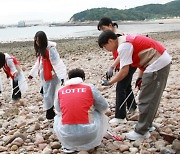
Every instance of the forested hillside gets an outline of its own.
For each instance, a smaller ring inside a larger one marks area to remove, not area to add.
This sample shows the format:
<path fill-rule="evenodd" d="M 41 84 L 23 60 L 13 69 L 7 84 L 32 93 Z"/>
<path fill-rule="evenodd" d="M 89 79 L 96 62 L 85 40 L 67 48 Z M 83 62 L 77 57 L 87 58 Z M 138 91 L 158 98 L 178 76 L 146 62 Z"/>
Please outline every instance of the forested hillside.
<path fill-rule="evenodd" d="M 121 10 L 113 8 L 95 8 L 83 11 L 75 14 L 71 17 L 70 21 L 81 21 L 79 22 L 88 21 L 95 21 L 100 20 L 103 16 L 109 17 L 113 20 L 143 20 L 148 19 L 167 18 L 176 17 L 180 16 L 180 0 L 176 0 L 165 4 L 150 4 L 137 7 L 129 9 Z"/>

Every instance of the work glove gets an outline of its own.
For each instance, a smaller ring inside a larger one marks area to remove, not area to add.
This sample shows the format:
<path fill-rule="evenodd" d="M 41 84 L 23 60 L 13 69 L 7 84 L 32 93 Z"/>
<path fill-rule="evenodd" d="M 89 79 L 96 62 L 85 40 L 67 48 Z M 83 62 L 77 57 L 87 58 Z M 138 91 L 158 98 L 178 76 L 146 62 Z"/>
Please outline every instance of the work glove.
<path fill-rule="evenodd" d="M 0 90 L 0 95 L 2 93 Z"/>
<path fill-rule="evenodd" d="M 108 71 L 106 73 L 106 79 L 109 80 L 113 75 L 113 73 L 114 67 L 110 67 Z"/>
<path fill-rule="evenodd" d="M 30 80 L 33 78 L 30 74 L 28 77 L 29 81 Z"/>
<path fill-rule="evenodd" d="M 108 80 L 103 80 L 103 83 L 100 85 L 105 86 L 109 86 L 110 85 Z"/>
<path fill-rule="evenodd" d="M 120 68 L 119 70 L 119 67 L 116 67 L 115 70 L 115 72 L 119 72 Z"/>
<path fill-rule="evenodd" d="M 64 79 L 61 79 L 61 86 L 65 85 L 64 84 Z"/>
<path fill-rule="evenodd" d="M 135 84 L 135 89 L 137 86 L 139 91 L 140 89 L 142 81 L 142 78 L 140 77 L 138 77 Z"/>

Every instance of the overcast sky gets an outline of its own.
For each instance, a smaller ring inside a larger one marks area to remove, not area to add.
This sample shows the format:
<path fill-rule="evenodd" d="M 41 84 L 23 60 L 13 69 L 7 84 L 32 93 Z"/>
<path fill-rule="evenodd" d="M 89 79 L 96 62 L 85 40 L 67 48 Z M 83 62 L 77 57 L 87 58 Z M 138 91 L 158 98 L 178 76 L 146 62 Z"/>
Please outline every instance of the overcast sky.
<path fill-rule="evenodd" d="M 147 4 L 164 4 L 174 0 L 0 0 L 0 25 L 3 24 L 16 24 L 21 20 L 42 20 L 45 22 L 65 22 L 69 20 L 73 15 L 74 14 L 83 11 L 87 9 L 104 7 L 122 9 L 126 9 Z"/>

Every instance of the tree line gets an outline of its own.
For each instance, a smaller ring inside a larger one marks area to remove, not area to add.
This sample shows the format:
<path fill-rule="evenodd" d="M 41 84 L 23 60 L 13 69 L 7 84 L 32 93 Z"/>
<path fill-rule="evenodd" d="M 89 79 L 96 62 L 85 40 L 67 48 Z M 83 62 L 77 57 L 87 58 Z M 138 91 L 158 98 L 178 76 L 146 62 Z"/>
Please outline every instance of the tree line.
<path fill-rule="evenodd" d="M 137 7 L 134 8 L 121 10 L 113 8 L 95 8 L 86 10 L 75 14 L 71 17 L 70 21 L 78 21 L 82 22 L 87 21 L 97 21 L 101 19 L 103 17 L 108 17 L 115 21 L 120 20 L 140 20 L 166 18 L 176 17 L 180 17 L 180 0 L 176 0 L 165 4 L 150 4 Z"/>

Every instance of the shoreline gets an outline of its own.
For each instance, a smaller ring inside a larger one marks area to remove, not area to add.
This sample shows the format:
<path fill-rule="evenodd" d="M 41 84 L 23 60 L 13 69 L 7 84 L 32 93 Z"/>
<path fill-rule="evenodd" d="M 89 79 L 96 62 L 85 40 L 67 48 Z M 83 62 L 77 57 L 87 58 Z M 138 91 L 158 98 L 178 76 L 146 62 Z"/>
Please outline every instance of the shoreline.
<path fill-rule="evenodd" d="M 180 18 L 171 18 L 167 19 L 152 19 L 141 21 L 142 20 L 134 21 L 133 20 L 127 21 L 112 21 L 118 23 L 118 25 L 134 24 L 158 24 L 156 23 L 161 24 L 176 23 L 180 23 Z M 58 23 L 51 23 L 49 24 L 50 28 L 52 25 L 52 27 L 65 26 L 97 26 L 97 25 L 99 21 L 90 21 L 80 22 L 74 21 L 76 22 L 72 22 Z"/>
<path fill-rule="evenodd" d="M 33 41 L 34 35 L 35 34 L 31 31 L 35 31 L 42 30 L 48 33 L 49 38 L 53 40 L 62 39 L 83 39 L 87 37 L 97 37 L 100 33 L 97 29 L 97 23 L 92 25 L 94 26 L 86 25 L 88 26 L 82 25 L 78 26 L 72 25 L 74 27 L 64 26 L 49 27 L 47 26 L 36 26 L 20 28 L 9 28 L 1 30 L 0 44 L 1 43 L 23 42 Z M 169 22 L 171 21 L 170 19 L 167 23 L 160 21 L 153 22 L 147 21 L 149 22 L 143 21 L 144 22 L 139 21 L 133 22 L 135 21 L 123 22 L 117 21 L 117 23 L 119 27 L 116 32 L 122 32 L 126 34 L 142 34 L 160 32 L 176 31 L 180 31 L 180 19 L 179 22 Z"/>
<path fill-rule="evenodd" d="M 63 41 L 78 40 L 91 39 L 95 39 L 99 37 L 97 36 L 86 36 L 82 37 L 73 37 L 58 39 L 50 39 L 48 40 L 58 42 L 62 41 L 65 42 Z M 164 34 L 166 33 L 171 35 L 172 38 L 172 35 L 178 35 L 176 36 L 180 39 L 180 37 L 178 37 L 180 35 L 180 31 L 174 31 L 170 30 L 172 31 L 167 31 L 155 32 L 151 32 L 147 33 L 148 35 L 155 36 L 159 34 Z M 7 44 L 24 43 L 28 44 L 32 43 L 33 45 L 33 40 L 20 40 L 16 41 L 12 41 L 0 42 L 0 46 L 1 44 L 2 46 L 6 44 L 9 45 Z"/>
<path fill-rule="evenodd" d="M 81 22 L 75 21 L 70 22 L 66 21 L 68 22 L 55 22 L 57 23 L 52 22 L 40 24 L 24 26 L 24 27 L 39 26 L 46 26 L 44 25 L 51 27 L 58 26 L 56 27 L 61 26 L 97 26 L 97 25 L 99 21 L 87 21 Z M 164 23 L 180 23 L 180 18 L 170 18 L 168 19 L 153 19 L 143 20 L 145 21 L 141 20 L 139 20 L 135 21 L 137 20 L 117 21 L 113 21 L 119 24 L 146 24 L 153 23 L 151 24 Z M 7 25 L 1 24 L 0 27 L 0 29 L 3 29 L 9 27 L 17 27 L 19 26 L 15 24 Z M 18 27 L 21 28 L 23 27 Z"/>

